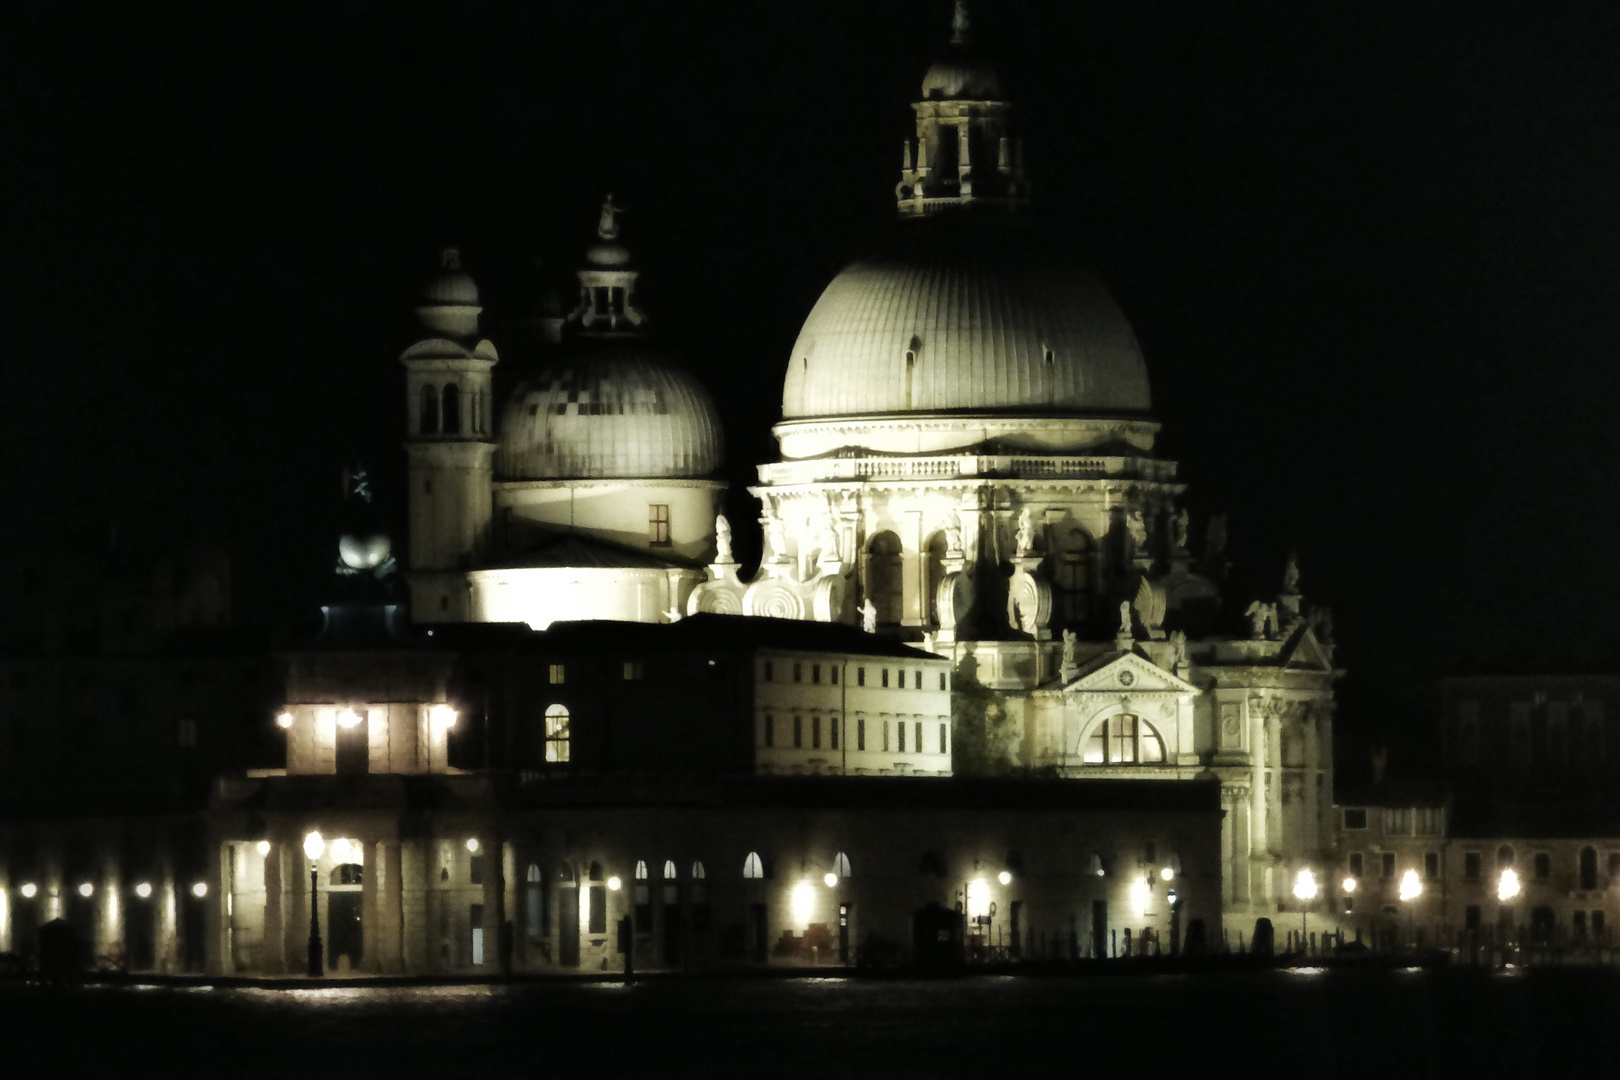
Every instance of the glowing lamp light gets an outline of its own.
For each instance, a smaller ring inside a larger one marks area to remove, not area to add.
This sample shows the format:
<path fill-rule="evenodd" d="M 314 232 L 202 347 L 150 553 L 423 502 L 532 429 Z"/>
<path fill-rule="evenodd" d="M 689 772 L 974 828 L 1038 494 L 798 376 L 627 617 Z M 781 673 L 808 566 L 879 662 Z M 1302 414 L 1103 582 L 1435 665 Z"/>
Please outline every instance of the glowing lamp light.
<path fill-rule="evenodd" d="M 191 891 L 194 896 L 201 899 L 207 896 L 208 890 L 208 885 L 204 882 L 197 882 L 192 885 Z"/>
<path fill-rule="evenodd" d="M 1129 890 L 1131 901 L 1139 913 L 1145 913 L 1151 891 L 1151 887 L 1146 877 L 1138 877 L 1132 883 Z"/>
<path fill-rule="evenodd" d="M 31 899 L 37 895 L 37 887 L 34 883 L 30 882 L 22 885 L 20 889 L 20 893 L 24 898 Z"/>
<path fill-rule="evenodd" d="M 790 898 L 791 911 L 795 922 L 807 924 L 815 912 L 815 893 L 812 883 L 807 880 L 798 883 L 793 887 Z"/>
<path fill-rule="evenodd" d="M 140 899 L 149 899 L 153 891 L 150 883 L 144 881 L 136 885 L 134 892 Z"/>
<path fill-rule="evenodd" d="M 983 878 L 977 878 L 969 883 L 967 890 L 967 915 L 971 918 L 978 918 L 988 914 L 990 900 L 988 884 Z"/>
<path fill-rule="evenodd" d="M 1404 902 L 1414 900 L 1422 894 L 1422 886 L 1417 873 L 1414 869 L 1408 869 L 1402 877 L 1399 886 L 1399 899 Z"/>
<path fill-rule="evenodd" d="M 1003 870 L 998 875 L 998 880 L 1001 885 L 1006 886 L 1010 885 L 1012 880 L 1012 875 L 1009 871 Z"/>
<path fill-rule="evenodd" d="M 608 878 L 606 884 L 608 889 L 615 892 L 619 891 L 623 885 L 620 876 L 614 875 Z"/>
<path fill-rule="evenodd" d="M 447 704 L 440 703 L 432 706 L 429 712 L 430 723 L 435 731 L 447 731 L 455 726 L 458 716 L 457 711 Z"/>
<path fill-rule="evenodd" d="M 1293 888 L 1293 894 L 1296 899 L 1305 902 L 1313 900 L 1318 896 L 1318 885 L 1313 872 L 1308 869 L 1301 869 L 1297 874 Z"/>
<path fill-rule="evenodd" d="M 1171 866 L 1166 866 L 1160 870 L 1160 876 L 1163 881 L 1168 882 L 1174 878 L 1174 870 Z"/>
<path fill-rule="evenodd" d="M 466 847 L 469 853 L 477 854 L 480 849 L 479 841 L 475 838 L 469 838 L 466 842 Z"/>
<path fill-rule="evenodd" d="M 267 856 L 271 850 L 271 846 L 269 840 L 262 840 L 256 843 L 256 850 L 259 855 L 263 856 Z"/>
<path fill-rule="evenodd" d="M 1358 886 L 1357 880 L 1352 876 L 1347 876 L 1341 883 L 1342 891 L 1346 894 L 1353 894 Z"/>
<path fill-rule="evenodd" d="M 337 714 L 336 722 L 341 727 L 345 729 L 351 729 L 358 725 L 360 721 L 360 716 L 353 708 L 345 708 Z"/>
<path fill-rule="evenodd" d="M 1501 873 L 1498 884 L 1497 893 L 1499 901 L 1504 903 L 1512 900 L 1520 894 L 1521 888 L 1517 872 L 1511 868 L 1506 868 Z"/>
<path fill-rule="evenodd" d="M 80 884 L 77 891 L 81 897 L 88 898 L 92 896 L 94 891 L 93 883 L 88 882 Z"/>
<path fill-rule="evenodd" d="M 303 849 L 307 857 L 312 861 L 318 861 L 324 852 L 326 846 L 324 838 L 318 831 L 311 831 L 303 840 Z"/>
<path fill-rule="evenodd" d="M 827 888 L 834 888 L 838 883 L 839 879 L 836 873 L 829 872 L 825 874 L 823 880 Z"/>
<path fill-rule="evenodd" d="M 277 726 L 284 730 L 289 729 L 293 723 L 293 715 L 287 711 L 282 711 L 276 718 L 276 722 Z"/>

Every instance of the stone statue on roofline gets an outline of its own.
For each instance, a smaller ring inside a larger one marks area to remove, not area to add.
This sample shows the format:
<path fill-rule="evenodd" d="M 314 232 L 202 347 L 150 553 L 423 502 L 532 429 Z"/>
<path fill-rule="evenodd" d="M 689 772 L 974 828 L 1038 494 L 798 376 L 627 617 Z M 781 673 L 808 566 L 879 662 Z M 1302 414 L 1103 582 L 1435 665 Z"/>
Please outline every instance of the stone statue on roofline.
<path fill-rule="evenodd" d="M 863 632 L 875 634 L 877 622 L 877 611 L 870 597 L 864 601 L 861 610 Z"/>
<path fill-rule="evenodd" d="M 721 563 L 729 563 L 734 562 L 732 546 L 732 530 L 728 520 L 722 512 L 716 516 L 715 523 L 716 545 L 717 549 L 716 562 Z"/>

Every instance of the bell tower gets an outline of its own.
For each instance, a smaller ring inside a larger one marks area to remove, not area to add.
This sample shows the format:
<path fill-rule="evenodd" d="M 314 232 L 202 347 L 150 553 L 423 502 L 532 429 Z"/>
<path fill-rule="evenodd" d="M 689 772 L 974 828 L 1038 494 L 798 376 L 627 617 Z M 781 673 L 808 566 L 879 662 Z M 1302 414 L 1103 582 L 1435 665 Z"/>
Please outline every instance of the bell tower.
<path fill-rule="evenodd" d="M 499 360 L 493 343 L 478 337 L 480 308 L 478 286 L 460 264 L 459 251 L 449 247 L 442 252 L 440 269 L 422 289 L 416 311 L 425 336 L 405 350 L 399 359 L 405 370 L 408 489 L 408 574 L 413 619 L 418 622 L 460 622 L 471 617 L 467 571 L 485 551 L 492 515 L 492 369 Z"/>
<path fill-rule="evenodd" d="M 1021 209 L 1028 200 L 1020 143 L 1011 137 L 1008 122 L 1009 107 L 994 69 L 972 48 L 966 0 L 957 0 L 953 18 L 953 33 L 948 54 L 929 68 L 921 85 L 921 99 L 913 103 L 916 120 L 917 139 L 904 141 L 901 179 L 896 188 L 897 209 L 902 217 L 924 217 L 943 210 L 963 207 Z"/>

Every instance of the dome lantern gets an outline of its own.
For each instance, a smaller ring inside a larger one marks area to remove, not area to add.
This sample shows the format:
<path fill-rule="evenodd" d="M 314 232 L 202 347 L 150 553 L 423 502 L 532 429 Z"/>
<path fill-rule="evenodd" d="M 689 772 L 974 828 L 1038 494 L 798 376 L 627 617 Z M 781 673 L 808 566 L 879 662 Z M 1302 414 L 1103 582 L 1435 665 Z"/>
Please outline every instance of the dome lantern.
<path fill-rule="evenodd" d="M 457 340 L 475 337 L 478 332 L 478 320 L 482 310 L 478 288 L 473 278 L 461 266 L 459 249 L 447 246 L 440 253 L 440 269 L 423 285 L 415 311 L 423 327 L 431 334 Z"/>

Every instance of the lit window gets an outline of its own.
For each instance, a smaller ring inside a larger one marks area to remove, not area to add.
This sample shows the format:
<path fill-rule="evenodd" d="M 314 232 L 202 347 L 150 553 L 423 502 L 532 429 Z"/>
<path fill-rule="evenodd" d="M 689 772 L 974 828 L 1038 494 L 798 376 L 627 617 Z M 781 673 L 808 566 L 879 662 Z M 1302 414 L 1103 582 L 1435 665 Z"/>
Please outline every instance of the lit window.
<path fill-rule="evenodd" d="M 644 676 L 644 671 L 643 666 L 640 662 L 634 661 L 625 661 L 623 664 L 623 679 L 626 681 L 640 681 Z"/>
<path fill-rule="evenodd" d="M 565 682 L 565 666 L 561 664 L 553 664 L 549 666 L 549 681 L 551 685 L 563 685 Z"/>
<path fill-rule="evenodd" d="M 654 546 L 669 546 L 671 542 L 670 531 L 670 513 L 668 504 L 651 504 L 649 508 L 649 545 Z"/>
<path fill-rule="evenodd" d="M 852 877 L 852 870 L 850 861 L 846 853 L 839 851 L 835 857 L 833 867 L 833 872 L 841 878 L 848 878 Z"/>
<path fill-rule="evenodd" d="M 634 876 L 635 880 L 648 880 L 648 868 L 645 860 L 638 860 L 635 867 Z"/>
<path fill-rule="evenodd" d="M 765 877 L 762 859 L 757 852 L 749 852 L 745 858 L 743 872 L 744 879 L 761 879 Z"/>
<path fill-rule="evenodd" d="M 691 878 L 694 880 L 702 880 L 706 879 L 706 871 L 704 865 L 701 861 L 693 861 L 691 872 Z"/>
<path fill-rule="evenodd" d="M 570 714 L 566 706 L 559 704 L 549 705 L 546 711 L 545 756 L 547 762 L 563 763 L 570 761 Z"/>
<path fill-rule="evenodd" d="M 667 880 L 672 880 L 678 878 L 678 872 L 675 863 L 671 860 L 666 860 L 663 870 L 663 877 Z"/>
<path fill-rule="evenodd" d="M 1126 714 L 1108 718 L 1094 726 L 1082 747 L 1082 760 L 1087 763 L 1102 764 L 1160 763 L 1165 760 L 1163 740 L 1152 726 L 1134 716 Z"/>

